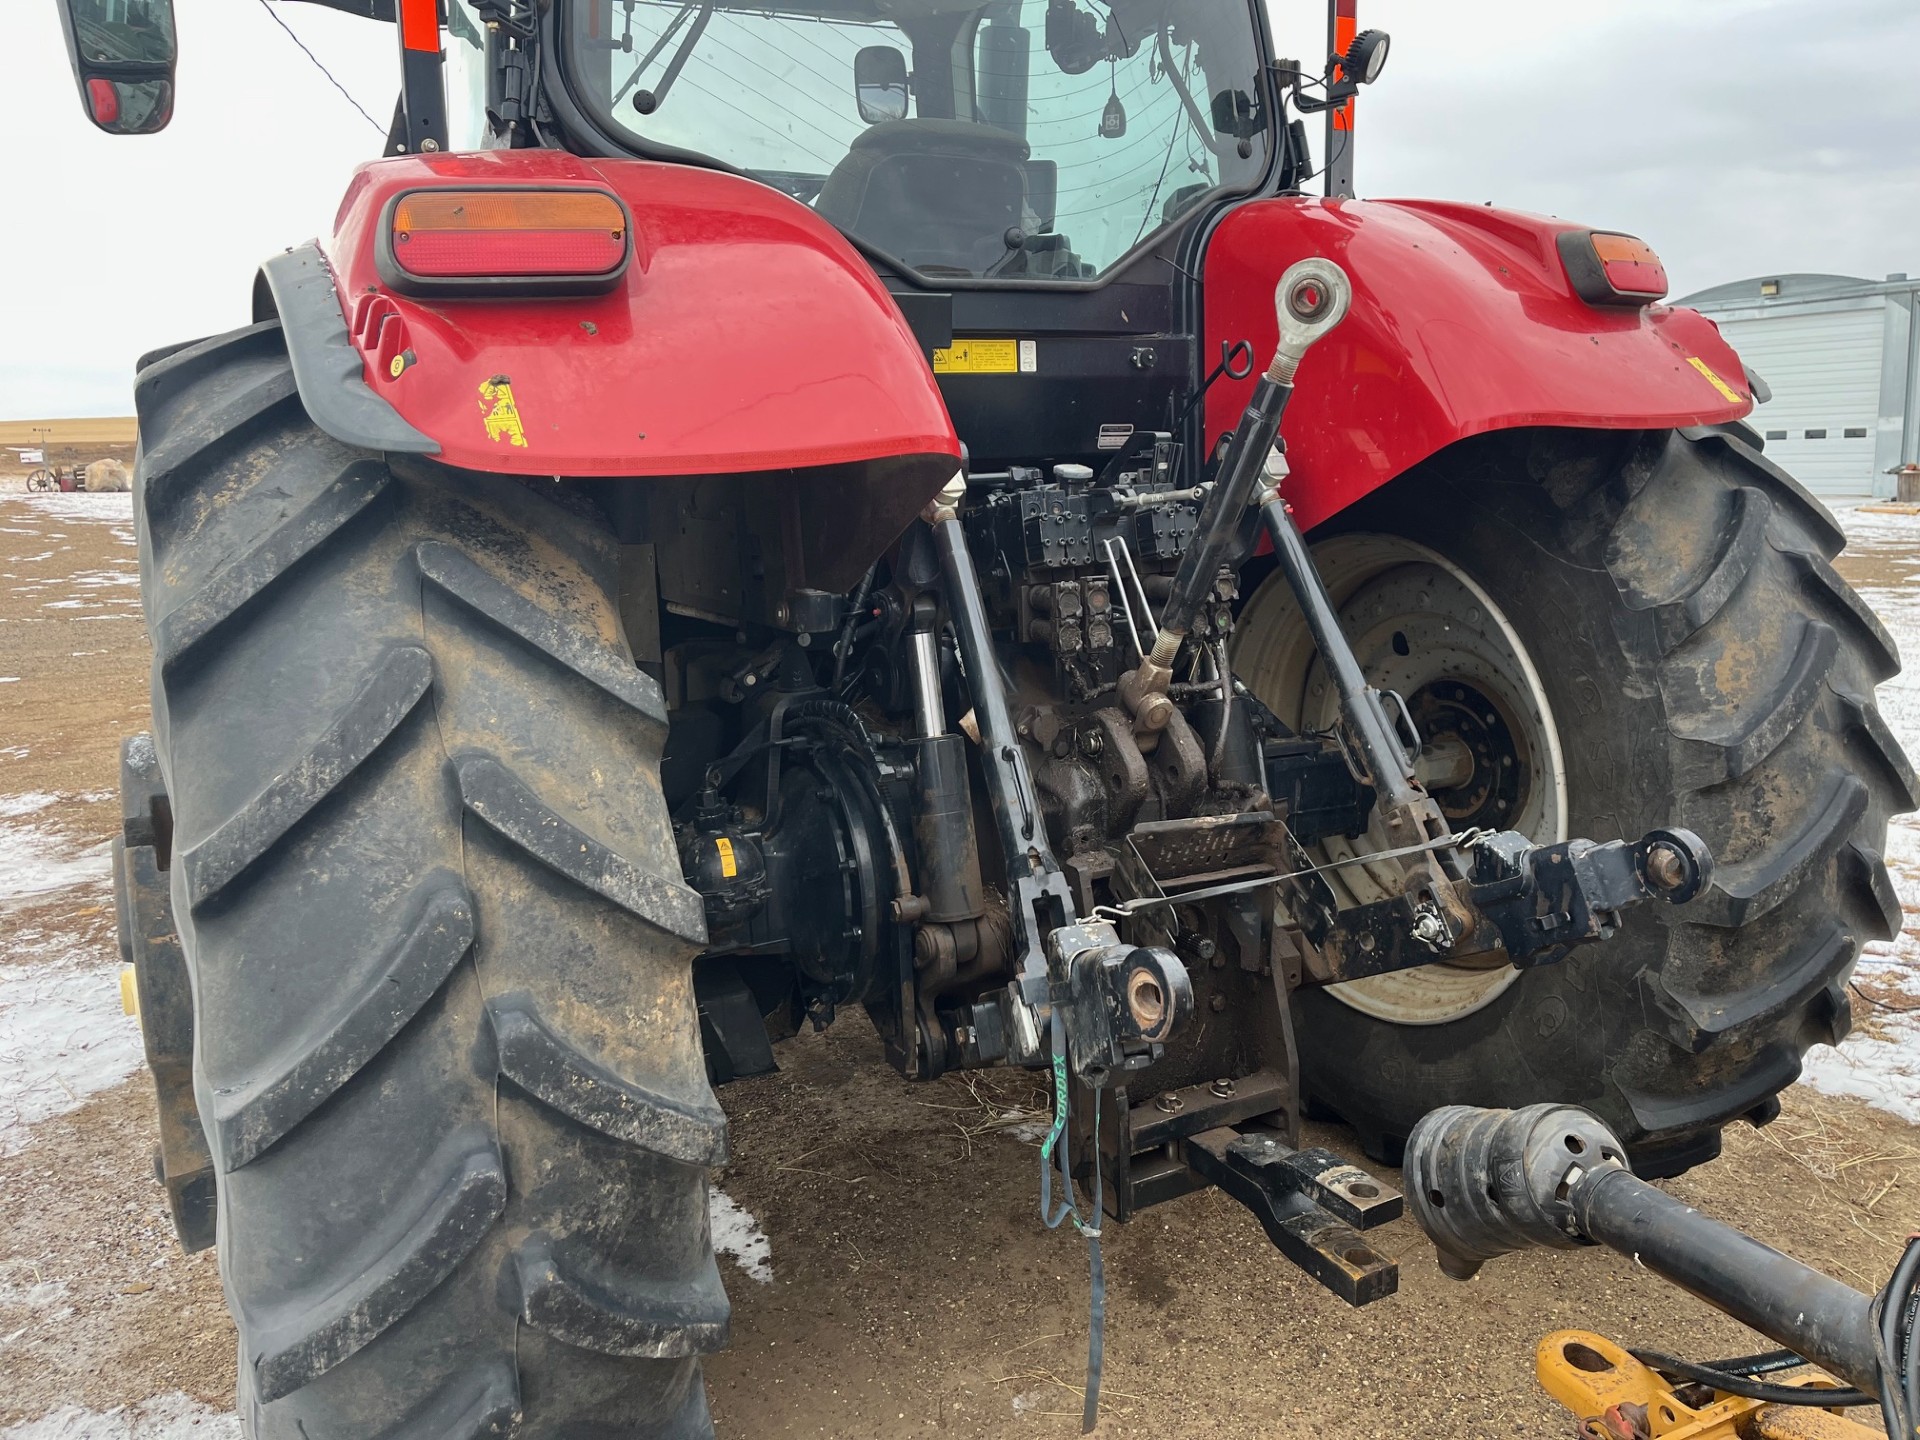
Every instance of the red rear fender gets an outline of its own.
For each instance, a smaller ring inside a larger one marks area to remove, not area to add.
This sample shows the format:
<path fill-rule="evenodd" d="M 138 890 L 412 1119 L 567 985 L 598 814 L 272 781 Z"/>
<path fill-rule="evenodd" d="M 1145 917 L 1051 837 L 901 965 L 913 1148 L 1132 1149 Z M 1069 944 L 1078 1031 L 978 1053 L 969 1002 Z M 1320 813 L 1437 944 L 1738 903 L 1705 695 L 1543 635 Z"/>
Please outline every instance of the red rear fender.
<path fill-rule="evenodd" d="M 324 248 L 367 384 L 455 466 L 516 474 L 586 476 L 691 476 L 841 467 L 878 461 L 930 495 L 954 471 L 960 447 L 924 354 L 885 288 L 844 237 L 793 199 L 742 177 L 687 166 L 581 158 L 542 149 L 384 159 L 358 170 Z M 378 274 L 375 242 L 388 199 L 422 186 L 603 186 L 622 198 L 634 219 L 632 263 L 611 293 L 567 297 L 417 298 L 393 293 Z"/>
<path fill-rule="evenodd" d="M 1303 526 L 1315 525 L 1454 441 L 1510 427 L 1667 428 L 1732 421 L 1752 409 L 1743 368 L 1712 322 L 1689 309 L 1594 307 L 1575 296 L 1556 250 L 1556 236 L 1576 226 L 1535 216 L 1453 203 L 1409 201 L 1364 202 L 1291 198 L 1245 204 L 1227 215 L 1209 242 L 1204 266 L 1206 352 L 1217 357 L 1221 343 L 1248 340 L 1262 369 L 1275 346 L 1274 288 L 1293 261 L 1316 254 L 1341 263 L 1355 285 L 1352 314 L 1304 360 L 1286 425 L 1292 477 L 1287 493 Z M 1208 395 L 1209 437 L 1233 430 L 1253 384 L 1222 379 Z"/>

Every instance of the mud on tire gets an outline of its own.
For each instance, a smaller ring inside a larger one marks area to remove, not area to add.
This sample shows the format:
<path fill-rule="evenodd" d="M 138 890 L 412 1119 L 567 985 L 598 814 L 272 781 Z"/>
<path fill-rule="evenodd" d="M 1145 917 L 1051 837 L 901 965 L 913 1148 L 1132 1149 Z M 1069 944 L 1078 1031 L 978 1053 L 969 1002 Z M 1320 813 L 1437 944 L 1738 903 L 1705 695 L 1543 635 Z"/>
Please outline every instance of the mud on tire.
<path fill-rule="evenodd" d="M 146 365 L 136 383 L 143 447 L 136 484 L 145 611 L 153 639 L 155 739 L 173 810 L 172 896 L 195 993 L 196 1093 L 217 1176 L 220 1266 L 240 1337 L 241 1414 L 260 1440 L 395 1436 L 456 1440 L 491 1434 L 691 1437 L 711 1434 L 698 1357 L 725 1342 L 729 1312 L 707 1231 L 707 1170 L 726 1156 L 726 1128 L 703 1072 L 689 966 L 705 935 L 701 901 L 681 880 L 657 773 L 666 720 L 660 689 L 633 666 L 615 611 L 616 549 L 591 508 L 510 480 L 356 453 L 317 431 L 300 407 L 277 325 L 268 323 L 186 347 Z"/>
<path fill-rule="evenodd" d="M 1845 539 L 1825 509 L 1761 453 L 1755 435 L 1740 427 L 1671 433 L 1518 432 L 1467 443 L 1422 466 L 1312 537 L 1351 531 L 1404 535 L 1436 551 L 1482 586 L 1526 643 L 1556 717 L 1567 769 L 1568 833 L 1605 840 L 1676 824 L 1700 833 L 1717 855 L 1712 889 L 1683 911 L 1634 911 L 1619 938 L 1523 976 L 1480 1010 L 1443 1024 L 1408 1026 L 1372 1018 L 1321 992 L 1302 996 L 1302 1081 L 1315 1102 L 1352 1123 L 1373 1155 L 1393 1162 L 1413 1122 L 1434 1105 L 1568 1101 L 1596 1109 L 1629 1143 L 1644 1174 L 1671 1174 L 1718 1154 L 1721 1127 L 1738 1117 L 1765 1124 L 1812 1043 L 1838 1043 L 1852 1024 L 1845 984 L 1861 944 L 1897 933 L 1901 913 L 1881 855 L 1889 816 L 1915 808 L 1914 773 L 1874 707 L 1874 687 L 1899 669 L 1887 632 L 1831 566 Z M 1285 601 L 1270 592 L 1247 607 L 1253 627 Z M 1242 673 L 1255 674 L 1258 659 L 1242 647 Z"/>

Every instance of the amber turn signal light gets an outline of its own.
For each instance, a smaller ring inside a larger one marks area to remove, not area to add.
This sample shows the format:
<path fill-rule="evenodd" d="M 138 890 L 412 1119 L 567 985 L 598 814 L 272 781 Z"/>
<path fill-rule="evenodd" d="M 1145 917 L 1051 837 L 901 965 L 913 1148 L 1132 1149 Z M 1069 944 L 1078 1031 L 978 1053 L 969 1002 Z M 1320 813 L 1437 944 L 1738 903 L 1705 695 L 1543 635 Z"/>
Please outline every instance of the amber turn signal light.
<path fill-rule="evenodd" d="M 1614 232 L 1576 231 L 1561 232 L 1557 243 L 1563 263 L 1575 293 L 1590 304 L 1644 306 L 1665 297 L 1669 283 L 1663 264 L 1649 245 L 1636 237 Z"/>
<path fill-rule="evenodd" d="M 436 189 L 407 192 L 389 202 L 379 258 L 388 283 L 401 290 L 458 291 L 468 293 L 591 293 L 611 288 L 625 269 L 631 253 L 631 220 L 622 202 L 611 193 L 595 189 Z"/>

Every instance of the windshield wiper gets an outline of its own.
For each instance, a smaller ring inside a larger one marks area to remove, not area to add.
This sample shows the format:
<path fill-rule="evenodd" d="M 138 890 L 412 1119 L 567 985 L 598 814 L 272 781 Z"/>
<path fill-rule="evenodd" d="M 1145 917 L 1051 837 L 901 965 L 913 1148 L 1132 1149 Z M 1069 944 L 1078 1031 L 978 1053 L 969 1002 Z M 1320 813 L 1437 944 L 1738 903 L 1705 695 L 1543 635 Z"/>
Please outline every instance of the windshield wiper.
<path fill-rule="evenodd" d="M 1194 130 L 1201 142 L 1215 155 L 1223 159 L 1237 152 L 1237 146 L 1216 138 L 1197 106 L 1173 57 L 1166 29 L 1162 28 L 1157 35 L 1157 44 L 1163 71 L 1171 79 Z"/>
<path fill-rule="evenodd" d="M 669 63 L 656 89 L 640 92 L 635 98 L 635 104 L 642 114 L 650 114 L 664 101 L 711 19 L 714 7 L 713 0 L 697 4 L 697 17 L 691 29 Z M 626 82 L 615 92 L 611 103 L 616 106 L 637 83 L 647 67 L 671 41 L 690 15 L 695 15 L 697 0 L 690 0 L 675 15 L 652 46 L 640 60 Z"/>

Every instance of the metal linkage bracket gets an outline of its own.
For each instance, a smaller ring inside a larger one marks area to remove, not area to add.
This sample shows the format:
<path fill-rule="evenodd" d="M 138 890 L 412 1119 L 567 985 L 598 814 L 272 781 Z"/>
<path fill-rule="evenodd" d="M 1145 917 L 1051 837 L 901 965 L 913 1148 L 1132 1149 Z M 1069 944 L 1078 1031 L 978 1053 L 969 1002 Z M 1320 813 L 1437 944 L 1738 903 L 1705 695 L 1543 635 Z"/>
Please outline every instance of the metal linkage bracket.
<path fill-rule="evenodd" d="M 1496 930 L 1513 963 L 1524 965 L 1556 961 L 1578 944 L 1610 938 L 1617 931 L 1622 910 L 1657 898 L 1679 906 L 1694 898 L 1712 878 L 1712 855 L 1702 840 L 1688 830 L 1659 828 L 1633 843 L 1577 840 L 1550 846 L 1533 846 L 1511 831 L 1492 836 L 1474 849 L 1468 894 L 1478 910 Z"/>
<path fill-rule="evenodd" d="M 1331 891 L 1312 874 L 1286 876 L 1288 903 L 1310 947 L 1304 982 L 1330 984 L 1503 950 L 1513 965 L 1527 967 L 1558 961 L 1579 945 L 1608 939 L 1618 930 L 1623 910 L 1658 899 L 1678 906 L 1696 897 L 1712 878 L 1712 855 L 1705 843 L 1687 830 L 1661 828 L 1632 843 L 1577 840 L 1542 846 L 1515 831 L 1460 837 L 1458 849 L 1469 861 L 1464 891 L 1472 922 L 1451 946 L 1424 938 L 1422 924 L 1425 908 L 1420 897 L 1405 895 L 1336 911 Z"/>
<path fill-rule="evenodd" d="M 1374 1177 L 1323 1149 L 1294 1150 L 1272 1135 L 1220 1128 L 1187 1137 L 1182 1152 L 1189 1167 L 1252 1211 L 1271 1240 L 1287 1258 L 1352 1307 L 1357 1307 L 1395 1293 L 1398 1286 L 1398 1263 L 1371 1247 L 1358 1232 L 1398 1219 L 1403 1209 L 1403 1196 Z"/>

